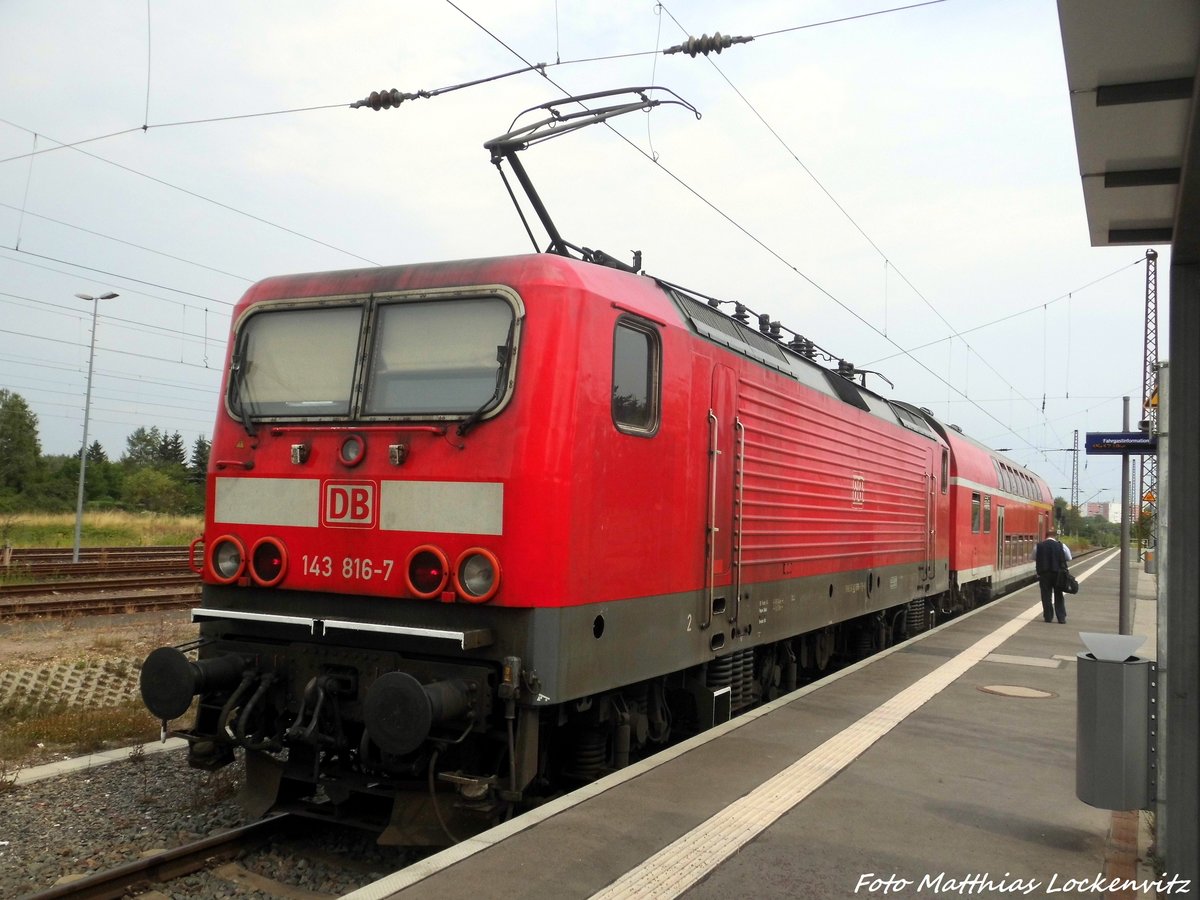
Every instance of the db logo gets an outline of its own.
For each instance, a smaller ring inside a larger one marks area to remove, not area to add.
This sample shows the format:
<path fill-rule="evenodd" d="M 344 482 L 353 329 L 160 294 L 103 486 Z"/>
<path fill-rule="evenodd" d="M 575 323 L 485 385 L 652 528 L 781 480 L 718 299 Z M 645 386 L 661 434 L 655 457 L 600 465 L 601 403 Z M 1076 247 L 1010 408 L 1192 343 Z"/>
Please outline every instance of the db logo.
<path fill-rule="evenodd" d="M 851 476 L 851 498 L 853 507 L 863 507 L 865 503 L 865 478 L 862 474 L 856 473 Z"/>
<path fill-rule="evenodd" d="M 322 525 L 336 527 L 373 528 L 377 523 L 377 487 L 374 482 L 362 481 L 335 482 L 328 481 L 323 483 L 323 496 L 321 514 Z"/>

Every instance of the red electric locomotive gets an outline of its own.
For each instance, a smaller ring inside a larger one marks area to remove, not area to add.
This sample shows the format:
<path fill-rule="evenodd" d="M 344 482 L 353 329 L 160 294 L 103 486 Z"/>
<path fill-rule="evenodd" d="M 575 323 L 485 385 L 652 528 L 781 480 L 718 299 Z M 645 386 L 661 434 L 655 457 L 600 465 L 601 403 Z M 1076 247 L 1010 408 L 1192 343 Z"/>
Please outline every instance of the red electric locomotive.
<path fill-rule="evenodd" d="M 892 402 L 812 360 L 812 345 L 719 311 L 716 301 L 613 264 L 541 254 L 270 278 L 251 287 L 235 310 L 208 475 L 206 527 L 193 555 L 204 582 L 197 647 L 156 649 L 142 669 L 146 705 L 165 722 L 184 715 L 198 695 L 194 724 L 184 730 L 192 766 L 221 767 L 244 749 L 250 809 L 287 808 L 366 824 L 394 843 L 440 842 L 468 833 L 569 783 L 593 778 L 677 737 L 712 725 L 823 670 L 836 653 L 858 657 L 928 624 L 937 609 L 963 608 L 1022 574 L 1027 552 L 1012 538 L 1045 531 L 1046 486 L 912 406 Z M 966 534 L 968 494 L 991 526 Z"/>

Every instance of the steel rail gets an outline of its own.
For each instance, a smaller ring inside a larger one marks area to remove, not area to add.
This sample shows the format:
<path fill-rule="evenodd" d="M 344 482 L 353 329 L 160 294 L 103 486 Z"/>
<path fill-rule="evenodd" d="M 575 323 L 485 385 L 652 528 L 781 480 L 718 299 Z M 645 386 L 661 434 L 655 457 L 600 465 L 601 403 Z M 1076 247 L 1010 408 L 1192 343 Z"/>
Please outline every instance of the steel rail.
<path fill-rule="evenodd" d="M 160 852 L 143 859 L 134 860 L 72 882 L 57 884 L 43 891 L 24 896 L 23 900 L 118 900 L 134 891 L 182 877 L 208 867 L 213 863 L 235 856 L 248 845 L 262 842 L 294 819 L 291 815 L 280 814 L 204 838 L 192 843 Z"/>
<path fill-rule="evenodd" d="M 92 594 L 113 591 L 129 592 L 135 590 L 200 585 L 199 576 L 191 572 L 156 575 L 137 575 L 126 577 L 119 576 L 87 579 L 42 581 L 34 583 L 0 584 L 0 602 L 7 598 L 61 598 L 66 595 Z"/>

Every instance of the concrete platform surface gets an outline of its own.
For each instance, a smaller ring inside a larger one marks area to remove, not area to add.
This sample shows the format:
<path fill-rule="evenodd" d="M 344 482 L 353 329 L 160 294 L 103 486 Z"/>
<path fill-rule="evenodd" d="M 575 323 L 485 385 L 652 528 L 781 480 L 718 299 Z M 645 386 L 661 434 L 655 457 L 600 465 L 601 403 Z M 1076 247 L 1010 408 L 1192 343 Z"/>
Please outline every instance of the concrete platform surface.
<path fill-rule="evenodd" d="M 1115 814 L 1088 806 L 1075 797 L 1076 654 L 1084 650 L 1079 632 L 1117 632 L 1119 571 L 1115 552 L 1075 563 L 1082 590 L 1068 601 L 1068 623 L 1044 623 L 1036 586 L 1029 587 L 663 753 L 351 894 L 352 900 L 488 898 L 729 897 L 1106 896 L 1114 878 L 1135 877 L 1128 852 L 1120 868 L 1109 848 Z M 1131 583 L 1137 602 L 1135 631 L 1151 638 L 1142 655 L 1153 655 L 1155 579 L 1135 571 Z"/>

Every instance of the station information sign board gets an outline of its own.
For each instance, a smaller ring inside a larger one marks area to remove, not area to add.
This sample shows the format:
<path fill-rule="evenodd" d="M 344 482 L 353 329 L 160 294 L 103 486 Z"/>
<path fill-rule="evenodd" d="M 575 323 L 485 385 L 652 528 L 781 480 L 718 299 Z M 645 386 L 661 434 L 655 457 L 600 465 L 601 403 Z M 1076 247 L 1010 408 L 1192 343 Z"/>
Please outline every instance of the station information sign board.
<path fill-rule="evenodd" d="M 1091 455 L 1157 455 L 1157 437 L 1138 431 L 1136 432 L 1086 432 L 1085 453 Z"/>

